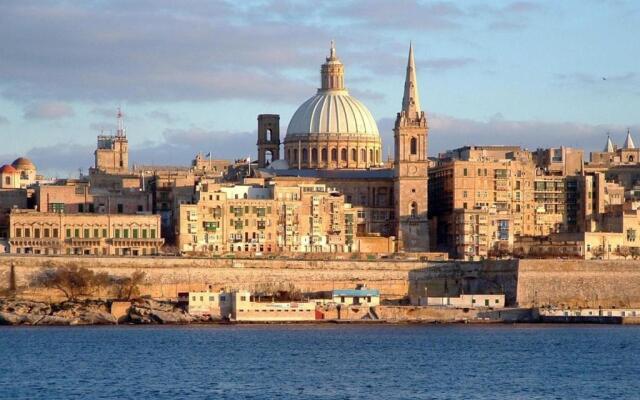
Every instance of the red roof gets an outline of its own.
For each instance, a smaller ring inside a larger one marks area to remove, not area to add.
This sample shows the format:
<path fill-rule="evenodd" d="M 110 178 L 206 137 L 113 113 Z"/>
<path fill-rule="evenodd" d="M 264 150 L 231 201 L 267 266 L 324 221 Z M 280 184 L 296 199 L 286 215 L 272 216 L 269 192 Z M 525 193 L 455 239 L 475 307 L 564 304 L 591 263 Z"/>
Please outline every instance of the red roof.
<path fill-rule="evenodd" d="M 13 173 L 17 173 L 17 170 L 13 167 L 10 165 L 6 164 L 1 167 L 0 168 L 0 173 L 7 174 Z"/>

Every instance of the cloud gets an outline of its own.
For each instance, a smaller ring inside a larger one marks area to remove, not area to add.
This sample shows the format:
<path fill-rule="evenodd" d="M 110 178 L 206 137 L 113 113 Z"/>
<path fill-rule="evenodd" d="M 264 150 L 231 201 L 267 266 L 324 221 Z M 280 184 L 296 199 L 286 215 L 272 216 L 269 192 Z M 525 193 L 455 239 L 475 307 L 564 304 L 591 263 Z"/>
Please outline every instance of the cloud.
<path fill-rule="evenodd" d="M 9 124 L 9 120 L 5 117 L 1 115 L 0 116 L 0 125 L 2 125 Z"/>
<path fill-rule="evenodd" d="M 606 142 L 606 133 L 611 132 L 613 140 L 620 144 L 624 141 L 627 128 L 640 139 L 640 124 L 636 124 L 629 127 L 620 125 L 596 125 L 571 122 L 523 121 L 509 120 L 498 114 L 484 121 L 460 118 L 439 114 L 428 114 L 429 129 L 429 154 L 434 156 L 441 152 L 468 145 L 518 145 L 532 150 L 538 148 L 566 146 L 571 147 L 582 148 L 587 152 L 600 150 Z M 387 150 L 392 148 L 393 142 L 392 131 L 394 120 L 390 118 L 378 120 L 378 126 L 382 136 L 386 155 Z"/>
<path fill-rule="evenodd" d="M 31 104 L 25 107 L 23 117 L 30 120 L 55 120 L 74 116 L 75 114 L 72 107 L 66 103 L 62 102 L 51 101 L 49 102 L 43 102 Z"/>
<path fill-rule="evenodd" d="M 154 110 L 152 111 L 147 113 L 146 116 L 151 119 L 156 120 L 158 120 L 167 124 L 171 124 L 175 122 L 176 122 L 176 118 L 168 112 L 160 110 Z"/>
<path fill-rule="evenodd" d="M 73 101 L 160 101 L 242 99 L 265 100 L 280 102 L 295 101 L 308 92 L 310 83 L 296 77 L 295 69 L 307 70 L 318 66 L 308 56 L 309 48 L 319 48 L 327 36 L 324 27 L 307 26 L 303 23 L 287 24 L 261 19 L 247 11 L 253 7 L 234 6 L 221 2 L 206 3 L 190 2 L 188 8 L 168 0 L 142 1 L 134 4 L 124 0 L 111 2 L 43 3 L 28 1 L 5 4 L 0 15 L 0 46 L 3 50 L 3 61 L 0 65 L 3 96 L 16 100 L 37 98 Z"/>

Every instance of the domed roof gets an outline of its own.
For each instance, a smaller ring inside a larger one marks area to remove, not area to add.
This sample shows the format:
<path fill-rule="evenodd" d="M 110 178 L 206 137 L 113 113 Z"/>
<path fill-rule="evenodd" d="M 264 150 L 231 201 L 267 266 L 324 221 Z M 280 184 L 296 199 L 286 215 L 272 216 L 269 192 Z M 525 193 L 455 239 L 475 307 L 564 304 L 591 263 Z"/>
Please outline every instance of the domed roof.
<path fill-rule="evenodd" d="M 301 105 L 294 114 L 287 129 L 287 135 L 330 134 L 362 134 L 379 136 L 377 125 L 369 110 L 357 99 L 349 95 L 346 90 L 338 90 L 334 91 L 320 91 Z"/>
<path fill-rule="evenodd" d="M 321 68 L 321 86 L 315 95 L 303 103 L 293 115 L 287 129 L 287 137 L 294 136 L 306 136 L 312 134 L 335 134 L 358 135 L 371 135 L 379 138 L 377 125 L 369 110 L 359 101 L 350 95 L 344 86 L 344 67 L 336 55 L 335 48 L 332 41 L 330 54 Z"/>
<path fill-rule="evenodd" d="M 13 161 L 12 166 L 18 170 L 36 170 L 36 168 L 34 164 L 28 159 L 23 157 L 20 157 Z"/>
<path fill-rule="evenodd" d="M 1 167 L 0 168 L 0 173 L 5 174 L 11 174 L 19 172 L 13 167 L 10 165 L 6 164 Z"/>

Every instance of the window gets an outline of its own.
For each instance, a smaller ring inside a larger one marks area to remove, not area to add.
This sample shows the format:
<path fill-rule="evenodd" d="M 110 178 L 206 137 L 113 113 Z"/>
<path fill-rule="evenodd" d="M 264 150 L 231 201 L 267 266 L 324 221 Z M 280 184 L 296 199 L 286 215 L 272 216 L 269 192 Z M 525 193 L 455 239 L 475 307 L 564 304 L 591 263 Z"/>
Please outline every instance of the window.
<path fill-rule="evenodd" d="M 347 149 L 343 148 L 342 150 L 341 148 L 341 161 L 347 161 L 348 154 Z"/>
<path fill-rule="evenodd" d="M 35 228 L 34 231 L 34 237 L 36 238 L 40 238 L 40 230 L 39 228 Z"/>
<path fill-rule="evenodd" d="M 337 161 L 337 149 L 333 148 L 331 151 L 331 161 Z"/>
<path fill-rule="evenodd" d="M 414 137 L 412 137 L 410 141 L 410 149 L 411 155 L 417 155 L 417 139 Z"/>
<path fill-rule="evenodd" d="M 75 238 L 79 238 L 80 236 L 80 230 L 81 229 L 78 228 L 74 229 L 74 236 Z"/>
<path fill-rule="evenodd" d="M 117 204 L 117 212 L 118 214 L 122 214 L 124 212 L 123 209 L 123 204 Z"/>
<path fill-rule="evenodd" d="M 139 230 L 136 228 L 134 228 L 133 231 L 133 238 L 136 239 L 138 238 Z"/>
<path fill-rule="evenodd" d="M 120 229 L 115 229 L 115 237 L 116 239 L 120 238 Z"/>
<path fill-rule="evenodd" d="M 325 148 L 324 147 L 321 151 L 321 161 L 326 162 L 327 160 L 327 149 Z"/>
<path fill-rule="evenodd" d="M 123 229 L 123 237 L 125 238 L 129 238 L 129 230 L 127 229 Z"/>
<path fill-rule="evenodd" d="M 84 212 L 84 204 L 78 204 L 78 212 L 80 213 Z"/>
<path fill-rule="evenodd" d="M 66 236 L 67 238 L 71 238 L 71 230 L 72 229 L 68 228 L 66 230 Z"/>
<path fill-rule="evenodd" d="M 21 237 L 22 235 L 22 230 L 21 228 L 17 228 L 16 227 L 15 232 L 16 237 Z"/>
<path fill-rule="evenodd" d="M 412 218 L 413 217 L 417 217 L 418 213 L 418 206 L 416 202 L 412 202 L 410 206 L 410 210 Z"/>
<path fill-rule="evenodd" d="M 366 162 L 366 151 L 365 149 L 361 149 L 360 154 L 360 160 L 358 161 L 362 162 Z"/>
<path fill-rule="evenodd" d="M 59 229 L 55 228 L 53 230 L 53 237 L 56 238 L 58 237 L 58 230 Z"/>
<path fill-rule="evenodd" d="M 11 179 L 8 175 L 5 179 L 5 183 L 6 185 L 10 185 L 11 183 Z"/>
<path fill-rule="evenodd" d="M 357 161 L 357 153 L 356 149 L 351 149 L 351 157 L 352 161 Z"/>
<path fill-rule="evenodd" d="M 345 303 L 345 296 L 341 296 L 340 299 L 341 299 L 341 303 Z"/>
<path fill-rule="evenodd" d="M 90 230 L 88 229 L 84 229 L 84 230 L 83 234 L 84 233 L 83 237 L 85 238 L 89 238 L 90 236 Z"/>
<path fill-rule="evenodd" d="M 302 162 L 307 162 L 308 160 L 308 151 L 306 148 L 302 150 Z"/>
<path fill-rule="evenodd" d="M 93 233 L 93 237 L 95 238 L 99 238 L 99 229 L 95 228 L 94 227 Z"/>
<path fill-rule="evenodd" d="M 209 296 L 209 300 L 210 302 L 214 302 L 215 300 L 215 296 Z"/>
<path fill-rule="evenodd" d="M 468 174 L 467 168 L 464 168 L 463 171 L 463 176 L 467 176 Z"/>
<path fill-rule="evenodd" d="M 102 237 L 106 238 L 107 236 L 107 229 L 102 229 Z"/>
<path fill-rule="evenodd" d="M 142 232 L 142 237 L 143 239 L 147 239 L 148 233 L 147 229 L 143 229 Z"/>
<path fill-rule="evenodd" d="M 225 295 L 221 295 L 220 297 L 220 301 L 222 302 L 226 301 L 226 297 Z"/>
<path fill-rule="evenodd" d="M 241 296 L 240 300 L 242 301 L 246 301 L 246 296 Z"/>

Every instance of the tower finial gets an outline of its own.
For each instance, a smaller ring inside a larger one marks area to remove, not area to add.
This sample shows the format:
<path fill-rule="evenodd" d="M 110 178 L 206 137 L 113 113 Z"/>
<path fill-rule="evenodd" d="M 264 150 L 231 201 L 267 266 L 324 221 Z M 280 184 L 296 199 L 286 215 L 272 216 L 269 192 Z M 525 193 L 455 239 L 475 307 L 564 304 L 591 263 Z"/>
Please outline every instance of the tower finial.
<path fill-rule="evenodd" d="M 126 136 L 125 131 L 123 117 L 123 115 L 120 107 L 118 107 L 117 112 L 117 129 L 116 136 L 122 137 Z"/>
<path fill-rule="evenodd" d="M 331 41 L 330 48 L 330 59 L 335 59 L 336 57 L 335 40 L 332 39 Z"/>
<path fill-rule="evenodd" d="M 408 115 L 413 115 L 421 112 L 417 83 L 416 70 L 414 56 L 412 43 L 410 42 L 408 61 L 406 75 L 404 93 L 403 97 L 402 110 Z"/>

